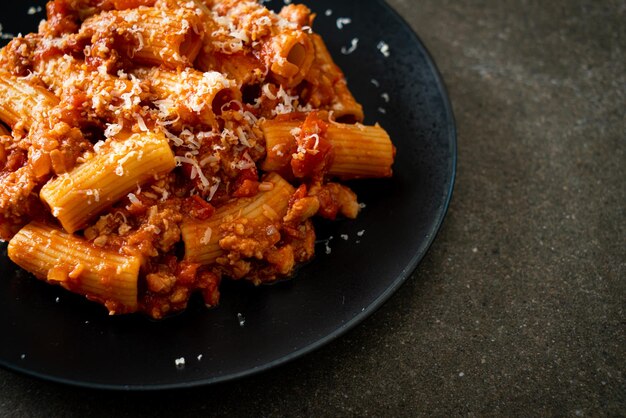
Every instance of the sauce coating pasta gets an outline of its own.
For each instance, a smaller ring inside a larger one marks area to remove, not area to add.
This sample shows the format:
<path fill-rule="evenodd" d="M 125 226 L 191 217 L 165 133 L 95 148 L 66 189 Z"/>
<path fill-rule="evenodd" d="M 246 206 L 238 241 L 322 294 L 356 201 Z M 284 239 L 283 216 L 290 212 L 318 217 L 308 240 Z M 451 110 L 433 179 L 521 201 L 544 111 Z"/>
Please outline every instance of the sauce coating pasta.
<path fill-rule="evenodd" d="M 201 294 L 207 306 L 217 306 L 221 279 L 248 280 L 256 285 L 290 277 L 296 267 L 314 257 L 315 232 L 311 218 L 357 217 L 360 208 L 355 193 L 334 179 L 391 176 L 395 149 L 382 127 L 361 125 L 363 113 L 319 35 L 311 32 L 314 16 L 306 6 L 289 4 L 276 14 L 253 0 L 52 0 L 47 5 L 47 19 L 41 23 L 38 32 L 14 38 L 0 53 L 0 239 L 9 241 L 8 254 L 14 262 L 48 283 L 60 285 L 104 305 L 111 314 L 142 312 L 156 319 L 185 309 L 192 294 Z"/>

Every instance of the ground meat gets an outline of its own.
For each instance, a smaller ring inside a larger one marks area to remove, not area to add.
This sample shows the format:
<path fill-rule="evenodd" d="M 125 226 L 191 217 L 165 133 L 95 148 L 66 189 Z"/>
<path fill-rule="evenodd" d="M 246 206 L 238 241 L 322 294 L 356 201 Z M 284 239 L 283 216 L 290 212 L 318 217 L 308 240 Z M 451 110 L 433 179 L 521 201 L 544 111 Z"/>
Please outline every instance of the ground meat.
<path fill-rule="evenodd" d="M 182 262 L 178 263 L 175 257 L 165 256 L 159 260 L 148 263 L 146 267 L 145 284 L 146 288 L 140 298 L 140 310 L 155 318 L 161 318 L 169 313 L 179 311 L 186 308 L 191 294 L 196 291 L 200 292 L 206 305 L 210 307 L 217 306 L 219 299 L 219 287 L 221 276 L 197 264 Z"/>
<path fill-rule="evenodd" d="M 24 202 L 30 197 L 34 190 L 38 185 L 37 180 L 32 170 L 29 166 L 24 166 L 13 172 L 3 174 L 0 178 L 0 212 L 14 216 L 20 216 L 24 214 L 22 211 Z"/>
<path fill-rule="evenodd" d="M 22 77 L 29 75 L 33 68 L 33 62 L 35 53 L 37 46 L 41 39 L 41 36 L 37 34 L 28 34 L 23 37 L 16 37 L 7 44 L 0 54 L 0 66 L 3 68 L 9 69 L 12 74 Z"/>
<path fill-rule="evenodd" d="M 319 209 L 317 214 L 328 219 L 335 219 L 338 213 L 348 218 L 352 219 L 356 218 L 360 209 L 355 193 L 347 187 L 336 183 L 328 183 L 324 185 L 315 185 L 310 188 L 309 195 L 317 198 L 319 202 Z"/>
<path fill-rule="evenodd" d="M 58 175 L 70 171 L 76 164 L 78 158 L 87 152 L 93 150 L 92 144 L 85 139 L 80 129 L 72 126 L 65 122 L 59 121 L 50 128 L 43 123 L 35 124 L 29 133 L 28 140 L 31 145 L 29 148 L 29 160 L 34 172 L 38 178 L 44 178 L 47 174 L 52 173 Z"/>
<path fill-rule="evenodd" d="M 318 198 L 314 196 L 305 196 L 294 201 L 290 206 L 284 220 L 286 224 L 295 226 L 310 218 L 316 214 L 320 208 L 320 202 Z"/>
<path fill-rule="evenodd" d="M 130 234 L 127 240 L 127 245 L 137 247 L 140 252 L 146 256 L 156 257 L 159 253 L 159 250 L 163 252 L 169 252 L 175 244 L 180 241 L 180 230 L 179 225 L 183 217 L 181 213 L 172 208 L 168 207 L 161 209 L 156 205 L 149 207 L 145 220 L 141 222 L 137 231 Z"/>
<path fill-rule="evenodd" d="M 146 280 L 148 288 L 151 292 L 158 293 L 167 293 L 171 291 L 177 279 L 173 274 L 170 274 L 161 272 L 159 273 L 153 273 L 146 275 Z"/>
<path fill-rule="evenodd" d="M 43 211 L 43 206 L 34 190 L 38 187 L 37 180 L 29 166 L 25 166 L 13 172 L 0 174 L 0 239 L 9 241 L 17 231 L 31 219 L 41 218 Z"/>

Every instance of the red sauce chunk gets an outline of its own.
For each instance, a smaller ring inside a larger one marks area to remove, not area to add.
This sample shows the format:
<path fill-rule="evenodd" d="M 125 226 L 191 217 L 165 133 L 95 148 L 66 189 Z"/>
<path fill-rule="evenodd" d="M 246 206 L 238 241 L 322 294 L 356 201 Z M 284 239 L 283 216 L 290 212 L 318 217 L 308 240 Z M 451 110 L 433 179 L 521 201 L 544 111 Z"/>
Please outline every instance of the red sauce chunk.
<path fill-rule="evenodd" d="M 291 165 L 294 176 L 298 178 L 313 177 L 314 174 L 323 174 L 325 172 L 332 161 L 332 146 L 326 136 L 328 127 L 327 123 L 320 119 L 317 112 L 311 112 L 306 118 L 300 128 L 300 130 L 296 135 L 297 150 L 291 161 Z"/>

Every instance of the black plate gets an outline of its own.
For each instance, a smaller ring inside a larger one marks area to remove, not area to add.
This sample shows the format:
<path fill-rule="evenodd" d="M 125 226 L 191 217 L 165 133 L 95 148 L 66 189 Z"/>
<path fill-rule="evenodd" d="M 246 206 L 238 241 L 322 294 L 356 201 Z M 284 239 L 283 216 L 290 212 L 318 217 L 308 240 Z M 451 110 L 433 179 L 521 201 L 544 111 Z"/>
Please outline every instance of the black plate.
<path fill-rule="evenodd" d="M 366 206 L 357 220 L 318 224 L 318 239 L 329 239 L 330 255 L 324 242 L 318 243 L 316 260 L 301 268 L 293 280 L 257 289 L 240 282 L 224 285 L 221 306 L 209 311 L 194 302 L 186 313 L 157 323 L 140 316 L 109 317 L 101 306 L 37 280 L 14 266 L 6 257 L 6 245 L 1 246 L 0 265 L 0 364 L 14 370 L 54 381 L 90 387 L 121 389 L 151 389 L 193 386 L 223 381 L 265 370 L 312 351 L 351 329 L 377 309 L 410 275 L 431 244 L 443 220 L 453 189 L 456 159 L 456 134 L 453 116 L 445 89 L 434 63 L 418 38 L 397 14 L 381 0 L 307 1 L 318 15 L 314 28 L 323 35 L 339 65 L 344 69 L 355 96 L 364 104 L 368 123 L 378 122 L 388 130 L 398 150 L 394 178 L 351 183 Z M 5 33 L 32 32 L 45 13 L 28 7 L 34 2 L 3 2 L 0 8 Z M 344 56 L 340 49 L 350 47 L 352 38 L 359 38 L 357 50 Z M 350 17 L 352 21 L 339 31 L 335 23 L 338 17 Z M 382 40 L 389 45 L 389 57 L 385 57 L 377 47 Z M 185 368 L 176 368 L 175 359 L 185 357 Z M 284 2 L 273 0 L 268 5 L 276 8 Z M 389 94 L 388 104 L 382 95 Z"/>

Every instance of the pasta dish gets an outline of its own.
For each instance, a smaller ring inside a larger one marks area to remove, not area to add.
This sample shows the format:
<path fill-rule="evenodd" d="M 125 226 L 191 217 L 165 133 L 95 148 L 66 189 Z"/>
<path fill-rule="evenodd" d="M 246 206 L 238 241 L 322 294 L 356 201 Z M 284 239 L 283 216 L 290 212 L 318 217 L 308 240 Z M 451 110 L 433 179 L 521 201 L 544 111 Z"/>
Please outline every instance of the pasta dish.
<path fill-rule="evenodd" d="M 363 109 L 349 90 L 343 73 L 334 62 L 322 38 L 311 29 L 315 15 L 304 5 L 286 4 L 278 14 L 251 0 L 52 0 L 46 5 L 47 19 L 41 22 L 38 32 L 16 37 L 0 53 L 0 239 L 8 241 L 8 255 L 13 262 L 48 283 L 56 284 L 104 305 L 111 314 L 142 312 L 156 319 L 185 309 L 192 294 L 200 294 L 209 308 L 218 304 L 221 278 L 249 281 L 256 285 L 290 277 L 296 267 L 314 257 L 315 232 L 311 218 L 357 217 L 360 207 L 355 193 L 338 180 L 391 176 L 395 150 L 387 133 L 379 125 L 363 126 Z"/>

